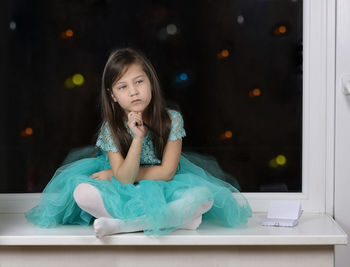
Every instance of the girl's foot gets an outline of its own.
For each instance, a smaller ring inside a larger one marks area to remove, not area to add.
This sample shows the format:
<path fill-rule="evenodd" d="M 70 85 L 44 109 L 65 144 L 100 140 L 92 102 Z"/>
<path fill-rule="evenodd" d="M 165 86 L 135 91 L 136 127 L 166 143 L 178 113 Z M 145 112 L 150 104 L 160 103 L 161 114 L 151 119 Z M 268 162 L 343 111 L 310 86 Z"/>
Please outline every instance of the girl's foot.
<path fill-rule="evenodd" d="M 115 234 L 129 232 L 144 231 L 144 224 L 142 223 L 142 219 L 137 219 L 133 221 L 127 221 L 129 222 L 114 218 L 110 218 L 103 217 L 95 219 L 93 227 L 96 237 L 100 238 L 106 235 L 110 235 Z M 213 205 L 213 201 L 209 201 L 202 204 L 197 210 L 194 214 L 189 222 L 180 227 L 181 229 L 194 230 L 198 228 L 202 221 L 202 214 L 208 211 Z M 171 225 L 167 225 L 164 227 L 168 227 Z"/>
<path fill-rule="evenodd" d="M 102 218 L 95 219 L 93 226 L 94 228 L 95 236 L 98 238 L 100 238 L 106 235 L 108 235 L 115 234 L 120 232 L 120 228 L 119 223 L 120 225 L 120 220 L 118 219 L 113 219 L 104 217 L 100 217 Z"/>
<path fill-rule="evenodd" d="M 191 230 L 196 230 L 198 228 L 202 221 L 202 215 L 201 215 L 197 217 L 192 219 L 190 222 L 180 228 L 180 229 Z"/>
<path fill-rule="evenodd" d="M 120 233 L 125 232 L 132 232 L 141 231 L 144 230 L 140 227 L 134 227 L 132 230 L 129 226 L 130 229 L 123 229 L 122 225 L 126 224 L 121 220 L 113 218 L 109 218 L 104 217 L 96 219 L 95 220 L 93 226 L 94 227 L 95 237 L 100 238 L 107 235 L 111 235 Z M 202 221 L 202 217 L 201 215 L 195 218 L 194 218 L 188 223 L 180 228 L 180 229 L 191 230 L 195 230 L 198 228 Z"/>
<path fill-rule="evenodd" d="M 142 231 L 144 230 L 144 226 L 142 222 L 142 218 L 136 219 L 132 221 L 126 221 L 114 218 L 110 218 L 103 217 L 96 219 L 95 219 L 93 227 L 94 227 L 95 236 L 99 238 L 103 237 L 103 236 L 116 234 L 121 233 L 126 233 L 133 232 Z"/>

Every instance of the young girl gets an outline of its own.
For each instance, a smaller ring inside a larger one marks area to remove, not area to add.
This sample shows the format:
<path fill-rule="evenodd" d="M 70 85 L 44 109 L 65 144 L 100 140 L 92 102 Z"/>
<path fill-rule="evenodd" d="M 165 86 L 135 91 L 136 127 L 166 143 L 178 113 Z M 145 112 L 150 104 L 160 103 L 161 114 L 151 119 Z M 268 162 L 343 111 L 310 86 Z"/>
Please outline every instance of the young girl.
<path fill-rule="evenodd" d="M 204 218 L 228 227 L 238 226 L 247 222 L 247 218 L 251 216 L 251 209 L 246 199 L 235 187 L 213 176 L 208 172 L 194 164 L 181 154 L 182 138 L 186 135 L 183 126 L 183 120 L 179 112 L 165 108 L 161 95 L 159 82 L 153 66 L 143 54 L 130 48 L 116 50 L 111 54 L 103 72 L 101 93 L 103 114 L 103 123 L 100 130 L 96 145 L 100 150 L 96 157 L 82 159 L 60 167 L 44 190 L 39 205 L 26 213 L 26 219 L 42 227 L 53 227 L 59 224 L 73 224 L 88 225 L 94 221 L 94 230 L 97 237 L 124 232 L 131 232 L 143 230 L 145 234 L 162 235 L 176 229 L 196 229 Z"/>

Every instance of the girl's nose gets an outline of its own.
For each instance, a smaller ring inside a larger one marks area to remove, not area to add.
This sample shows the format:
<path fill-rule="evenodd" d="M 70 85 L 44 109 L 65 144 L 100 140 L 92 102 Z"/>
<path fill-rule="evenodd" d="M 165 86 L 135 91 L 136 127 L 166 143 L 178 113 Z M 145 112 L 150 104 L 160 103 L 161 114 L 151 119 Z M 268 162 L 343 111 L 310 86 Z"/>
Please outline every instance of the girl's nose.
<path fill-rule="evenodd" d="M 136 94 L 138 94 L 138 93 L 137 89 L 133 86 L 130 86 L 129 89 L 129 95 L 132 96 Z"/>

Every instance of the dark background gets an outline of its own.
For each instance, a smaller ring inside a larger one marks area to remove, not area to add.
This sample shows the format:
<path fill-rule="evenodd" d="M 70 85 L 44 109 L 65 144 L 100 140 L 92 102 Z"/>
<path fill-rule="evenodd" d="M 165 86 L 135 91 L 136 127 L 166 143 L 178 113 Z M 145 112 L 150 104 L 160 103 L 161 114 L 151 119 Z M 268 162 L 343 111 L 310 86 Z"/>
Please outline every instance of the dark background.
<path fill-rule="evenodd" d="M 1 90 L 0 111 L 1 130 L 0 135 L 0 184 L 2 193 L 41 192 L 71 149 L 95 144 L 100 119 L 99 92 L 103 67 L 111 50 L 118 47 L 132 46 L 141 50 L 149 57 L 158 72 L 165 98 L 179 106 L 184 118 L 187 137 L 183 139 L 184 151 L 194 151 L 214 156 L 224 170 L 234 176 L 243 192 L 301 192 L 302 118 L 302 1 L 298 0 L 226 0 L 128 1 L 94 0 L 77 1 L 59 0 L 46 1 L 10 0 L 0 2 L 1 17 L 0 40 L 0 86 Z M 86 79 L 83 84 L 70 89 L 65 86 L 65 81 L 78 72 Z M 174 34 L 168 34 L 166 29 L 169 24 L 175 24 L 178 31 Z M 285 164 L 279 165 L 273 159 L 282 154 L 287 160 Z M 73 37 L 63 36 L 68 29 L 73 30 Z M 260 95 L 253 97 L 252 90 L 259 87 Z M 232 137 L 224 138 L 225 131 L 231 131 Z M 228 50 L 228 56 L 224 58 L 220 52 Z M 32 133 L 24 131 L 31 127 Z"/>

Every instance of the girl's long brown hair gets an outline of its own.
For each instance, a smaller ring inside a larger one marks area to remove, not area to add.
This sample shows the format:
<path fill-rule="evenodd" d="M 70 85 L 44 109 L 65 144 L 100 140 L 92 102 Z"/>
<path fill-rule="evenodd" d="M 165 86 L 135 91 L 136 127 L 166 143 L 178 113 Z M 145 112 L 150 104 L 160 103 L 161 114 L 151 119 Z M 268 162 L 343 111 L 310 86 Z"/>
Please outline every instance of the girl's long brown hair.
<path fill-rule="evenodd" d="M 125 73 L 130 65 L 135 64 L 139 64 L 150 80 L 152 97 L 150 103 L 143 113 L 143 117 L 146 118 L 149 125 L 157 134 L 151 132 L 151 136 L 153 143 L 155 152 L 158 159 L 162 159 L 164 149 L 167 142 L 171 127 L 171 122 L 162 97 L 161 93 L 159 80 L 154 68 L 149 60 L 141 52 L 131 48 L 125 48 L 121 49 L 117 49 L 110 54 L 103 72 L 102 80 L 101 93 L 103 124 L 107 122 L 110 128 L 113 140 L 124 158 L 125 158 L 127 154 L 132 141 L 132 138 L 127 131 L 124 122 L 127 119 L 124 111 L 120 106 L 118 102 L 114 102 L 111 96 L 112 85 L 121 78 Z"/>

